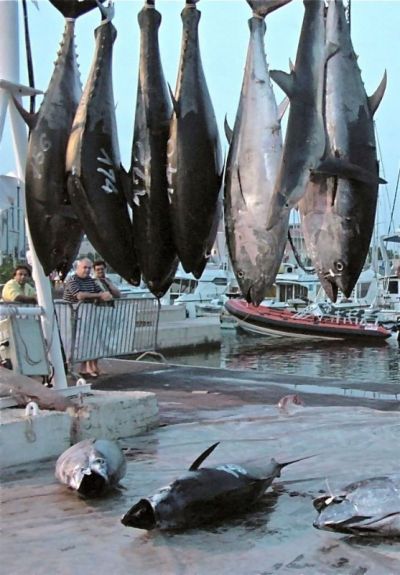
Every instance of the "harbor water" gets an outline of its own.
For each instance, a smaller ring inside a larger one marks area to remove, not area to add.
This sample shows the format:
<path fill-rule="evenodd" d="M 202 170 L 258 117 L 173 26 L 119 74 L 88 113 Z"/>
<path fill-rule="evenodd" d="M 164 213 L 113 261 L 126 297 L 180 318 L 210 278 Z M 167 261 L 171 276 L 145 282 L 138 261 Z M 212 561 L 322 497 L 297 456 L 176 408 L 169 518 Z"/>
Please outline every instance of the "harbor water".
<path fill-rule="evenodd" d="M 389 341 L 375 345 L 354 341 L 319 340 L 315 339 L 299 340 L 294 338 L 250 335 L 239 329 L 237 330 L 222 330 L 222 340 L 220 349 L 184 354 L 165 353 L 167 360 L 177 364 L 216 367 L 240 370 L 254 370 L 271 374 L 284 374 L 324 378 L 337 378 L 339 383 L 344 380 L 361 383 L 372 382 L 386 384 L 398 384 L 400 389 L 400 348 L 394 336 Z"/>

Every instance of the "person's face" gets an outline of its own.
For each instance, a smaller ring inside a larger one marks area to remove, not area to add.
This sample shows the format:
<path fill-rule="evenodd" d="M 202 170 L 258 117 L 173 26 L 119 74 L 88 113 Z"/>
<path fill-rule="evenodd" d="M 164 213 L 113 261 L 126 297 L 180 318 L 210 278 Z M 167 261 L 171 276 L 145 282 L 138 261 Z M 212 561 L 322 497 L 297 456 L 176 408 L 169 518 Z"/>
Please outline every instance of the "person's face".
<path fill-rule="evenodd" d="M 21 285 L 25 285 L 29 278 L 29 273 L 24 269 L 20 269 L 16 271 L 15 276 L 15 280 Z"/>
<path fill-rule="evenodd" d="M 79 277 L 84 278 L 85 278 L 89 277 L 92 269 L 92 265 L 90 261 L 86 260 L 83 260 L 79 262 L 77 266 L 76 273 Z"/>
<path fill-rule="evenodd" d="M 105 267 L 102 265 L 98 265 L 94 267 L 94 271 L 96 278 L 105 278 Z"/>

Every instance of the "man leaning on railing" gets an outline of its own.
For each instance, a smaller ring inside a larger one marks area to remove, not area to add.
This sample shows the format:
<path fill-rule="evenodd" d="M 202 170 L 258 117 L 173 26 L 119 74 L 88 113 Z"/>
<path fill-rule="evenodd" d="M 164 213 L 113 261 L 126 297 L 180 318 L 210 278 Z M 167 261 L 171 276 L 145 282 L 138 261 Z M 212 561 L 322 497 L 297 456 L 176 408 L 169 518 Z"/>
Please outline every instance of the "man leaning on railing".
<path fill-rule="evenodd" d="M 102 291 L 96 281 L 91 277 L 92 263 L 88 258 L 78 260 L 75 273 L 65 283 L 63 297 L 64 301 L 71 303 L 77 303 L 82 301 L 95 303 L 100 301 L 105 302 L 112 301 L 114 296 L 108 291 Z M 79 371 L 81 375 L 96 378 L 100 374 L 97 359 L 93 359 L 81 363 Z"/>

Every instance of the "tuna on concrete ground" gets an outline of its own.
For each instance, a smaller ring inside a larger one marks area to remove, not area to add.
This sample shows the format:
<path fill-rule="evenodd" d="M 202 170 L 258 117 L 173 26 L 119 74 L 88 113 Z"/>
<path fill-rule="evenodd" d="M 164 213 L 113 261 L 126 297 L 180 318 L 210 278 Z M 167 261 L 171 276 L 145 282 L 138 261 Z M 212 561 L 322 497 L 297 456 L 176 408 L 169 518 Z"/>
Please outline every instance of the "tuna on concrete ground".
<path fill-rule="evenodd" d="M 270 393 L 276 393 L 275 386 L 287 395 L 287 388 L 277 382 L 262 396 L 256 377 L 252 384 L 252 373 L 239 385 L 250 400 L 242 401 L 227 383 L 227 393 L 223 393 L 223 382 L 215 380 L 215 390 L 204 388 L 205 377 L 183 390 L 176 389 L 168 396 L 169 386 L 174 387 L 173 375 L 178 386 L 179 370 L 171 368 L 169 384 L 162 375 L 168 368 L 152 365 L 154 379 L 157 366 L 165 393 L 159 398 L 161 416 L 167 424 L 141 436 L 119 440 L 128 461 L 127 474 L 122 482 L 124 488 L 100 500 L 82 500 L 59 484 L 54 477 L 54 459 L 39 465 L 9 469 L 3 475 L 1 495 L 4 531 L 1 542 L 1 556 L 9 575 L 20 574 L 28 570 L 36 575 L 81 573 L 114 574 L 139 573 L 143 574 L 238 575 L 285 574 L 328 575 L 395 574 L 400 572 L 400 554 L 398 542 L 365 540 L 317 530 L 312 526 L 316 513 L 311 502 L 321 491 L 332 490 L 362 478 L 392 473 L 397 465 L 400 436 L 398 401 L 388 399 L 389 410 L 383 411 L 370 403 L 371 408 L 357 406 L 358 399 L 341 397 L 342 405 L 329 405 L 331 396 L 336 402 L 340 396 L 323 395 L 322 406 L 309 406 L 313 395 L 301 394 L 306 405 L 291 415 L 279 412 Z M 289 466 L 261 501 L 244 515 L 207 527 L 172 533 L 150 532 L 126 528 L 120 522 L 121 517 L 136 501 L 154 492 L 183 472 L 201 451 L 216 441 L 222 442 L 210 457 L 208 465 L 268 460 L 273 457 L 280 461 L 316 454 L 314 458 Z M 152 388 L 142 366 L 137 366 L 135 379 Z M 115 380 L 124 381 L 121 363 L 119 376 Z"/>

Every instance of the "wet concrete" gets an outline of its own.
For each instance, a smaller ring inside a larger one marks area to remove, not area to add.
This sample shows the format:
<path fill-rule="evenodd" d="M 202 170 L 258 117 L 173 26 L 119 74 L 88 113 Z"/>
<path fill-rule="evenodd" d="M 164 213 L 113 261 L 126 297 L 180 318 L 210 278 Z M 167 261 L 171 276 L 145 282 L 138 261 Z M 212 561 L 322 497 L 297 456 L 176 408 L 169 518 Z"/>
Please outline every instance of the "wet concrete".
<path fill-rule="evenodd" d="M 341 379 L 270 374 L 254 371 L 246 371 L 188 366 L 180 366 L 163 363 L 137 362 L 122 360 L 104 360 L 103 365 L 108 374 L 92 383 L 93 388 L 105 390 L 140 390 L 155 392 L 161 409 L 161 423 L 173 423 L 194 420 L 208 416 L 209 411 L 245 405 L 276 405 L 282 396 L 294 393 L 300 394 L 307 406 L 363 406 L 386 411 L 400 411 L 400 384 L 389 384 L 379 381 L 358 382 Z"/>
<path fill-rule="evenodd" d="M 315 530 L 312 525 L 315 514 L 311 499 L 328 485 L 333 489 L 359 478 L 393 472 L 399 461 L 400 422 L 398 412 L 383 412 L 360 407 L 307 407 L 290 416 L 277 413 L 275 406 L 255 405 L 234 406 L 204 412 L 197 421 L 165 426 L 145 435 L 120 442 L 128 456 L 128 473 L 122 482 L 124 488 L 101 500 L 84 501 L 57 483 L 54 477 L 54 462 L 9 471 L 3 479 L 2 494 L 2 560 L 9 575 L 31 572 L 36 575 L 90 573 L 115 575 L 128 573 L 178 575 L 266 575 L 272 573 L 306 575 L 394 575 L 400 573 L 400 542 L 363 540 Z M 190 465 L 200 452 L 215 441 L 222 441 L 209 460 L 209 464 L 269 459 L 272 455 L 281 461 L 312 454 L 315 458 L 287 467 L 262 501 L 242 517 L 234 517 L 214 526 L 177 533 L 147 532 L 125 527 L 120 522 L 121 517 L 133 503 L 168 483 Z"/>

